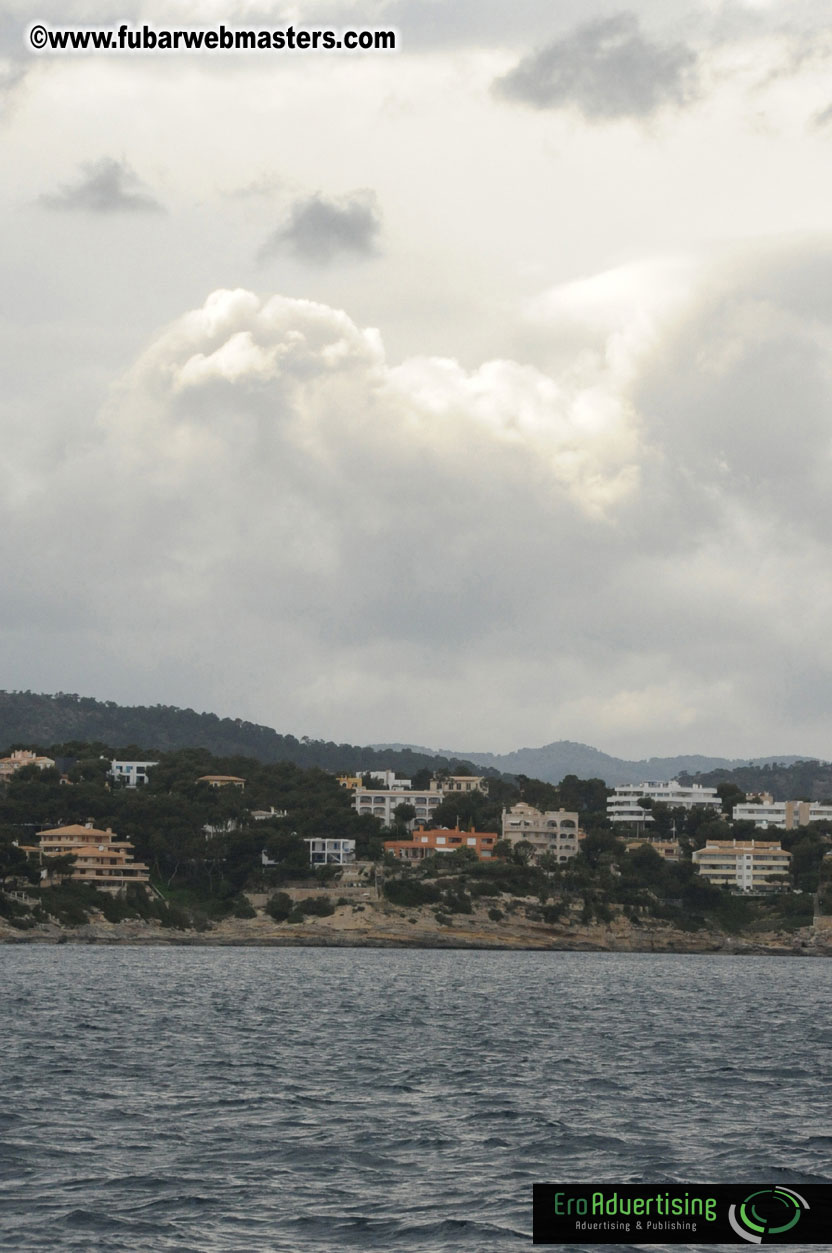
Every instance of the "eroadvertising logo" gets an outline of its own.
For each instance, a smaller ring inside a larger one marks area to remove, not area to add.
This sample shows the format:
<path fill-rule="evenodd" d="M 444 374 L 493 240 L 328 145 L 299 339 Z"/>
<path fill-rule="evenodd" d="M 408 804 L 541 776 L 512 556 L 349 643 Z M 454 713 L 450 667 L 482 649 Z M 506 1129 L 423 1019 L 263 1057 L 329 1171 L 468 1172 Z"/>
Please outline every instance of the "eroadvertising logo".
<path fill-rule="evenodd" d="M 799 1191 L 786 1185 L 758 1184 L 716 1185 L 682 1184 L 535 1184 L 534 1189 L 534 1244 L 614 1244 L 623 1240 L 640 1245 L 659 1244 L 822 1244 L 829 1248 L 832 1229 L 832 1185 L 801 1185 Z"/>

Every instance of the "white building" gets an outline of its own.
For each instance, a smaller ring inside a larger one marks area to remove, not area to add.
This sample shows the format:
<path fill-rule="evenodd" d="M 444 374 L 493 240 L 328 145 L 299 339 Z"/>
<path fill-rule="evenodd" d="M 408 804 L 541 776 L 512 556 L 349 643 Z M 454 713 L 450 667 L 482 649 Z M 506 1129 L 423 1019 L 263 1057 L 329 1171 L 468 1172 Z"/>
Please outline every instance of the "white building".
<path fill-rule="evenodd" d="M 770 827 L 787 830 L 805 826 L 814 821 L 832 820 L 832 806 L 814 802 L 796 801 L 775 802 L 769 797 L 764 801 L 741 804 L 733 807 L 732 816 L 734 821 L 752 821 L 758 829 L 764 830 Z"/>
<path fill-rule="evenodd" d="M 708 840 L 704 848 L 693 852 L 692 859 L 701 877 L 713 884 L 744 892 L 771 890 L 779 885 L 771 881 L 788 876 L 792 854 L 782 849 L 779 841 L 734 840 Z"/>
<path fill-rule="evenodd" d="M 616 787 L 607 802 L 607 815 L 612 823 L 649 823 L 653 821 L 648 809 L 644 809 L 638 802 L 643 798 L 648 798 L 657 804 L 662 804 L 671 808 L 682 807 L 689 810 L 695 807 L 710 807 L 719 813 L 721 802 L 715 788 L 698 785 L 683 786 L 675 780 L 661 782 L 652 781 Z"/>
<path fill-rule="evenodd" d="M 148 782 L 148 769 L 157 765 L 158 761 L 126 761 L 112 760 L 108 773 L 111 778 L 125 782 L 128 787 L 142 786 Z"/>
<path fill-rule="evenodd" d="M 385 826 L 389 827 L 396 821 L 394 811 L 399 804 L 412 805 L 416 812 L 415 818 L 408 825 L 431 823 L 433 814 L 443 800 L 444 793 L 440 790 L 413 791 L 400 787 L 395 788 L 371 790 L 361 788 L 354 792 L 353 807 L 359 814 L 370 814 L 380 819 Z"/>
<path fill-rule="evenodd" d="M 364 772 L 364 775 L 369 777 L 376 782 L 381 787 L 387 789 L 399 789 L 411 787 L 411 780 L 406 778 L 397 776 L 395 771 L 372 770 Z"/>
<path fill-rule="evenodd" d="M 559 862 L 565 862 L 577 854 L 583 833 L 579 830 L 579 813 L 562 810 L 541 812 L 526 802 L 520 802 L 502 812 L 502 838 L 514 845 L 524 840 L 534 846 L 534 860 L 539 863 L 542 857 L 548 854 L 556 857 Z"/>
<path fill-rule="evenodd" d="M 355 840 L 335 838 L 305 838 L 304 842 L 309 846 L 309 859 L 311 865 L 345 865 L 355 861 Z"/>

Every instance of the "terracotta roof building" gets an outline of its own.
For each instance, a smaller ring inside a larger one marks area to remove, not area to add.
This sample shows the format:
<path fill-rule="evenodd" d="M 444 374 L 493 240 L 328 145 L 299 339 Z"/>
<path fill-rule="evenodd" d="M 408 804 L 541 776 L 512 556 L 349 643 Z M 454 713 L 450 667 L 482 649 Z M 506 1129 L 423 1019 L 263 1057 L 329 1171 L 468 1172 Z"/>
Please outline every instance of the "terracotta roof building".
<path fill-rule="evenodd" d="M 451 853 L 460 848 L 472 849 L 480 860 L 490 859 L 493 855 L 493 849 L 500 836 L 494 832 L 480 832 L 441 828 L 427 829 L 419 827 L 410 840 L 392 840 L 384 842 L 384 849 L 400 859 L 407 861 L 418 861 L 438 853 Z"/>
<path fill-rule="evenodd" d="M 6 780 L 19 770 L 30 765 L 35 765 L 41 770 L 55 766 L 55 761 L 47 757 L 38 755 L 30 750 L 21 749 L 13 751 L 9 756 L 0 759 L 0 781 Z"/>
<path fill-rule="evenodd" d="M 198 778 L 196 782 L 206 782 L 210 787 L 217 788 L 228 786 L 235 786 L 241 789 L 244 788 L 246 780 L 240 777 L 225 775 L 206 775 Z"/>
<path fill-rule="evenodd" d="M 118 840 L 110 829 L 100 830 L 89 824 L 74 824 L 40 832 L 38 850 L 41 856 L 43 878 L 49 878 L 48 859 L 69 854 L 76 859 L 70 871 L 61 877 L 76 882 L 83 882 L 112 893 L 118 893 L 131 883 L 145 884 L 149 882 L 148 866 L 133 860 L 132 845 L 128 840 Z"/>

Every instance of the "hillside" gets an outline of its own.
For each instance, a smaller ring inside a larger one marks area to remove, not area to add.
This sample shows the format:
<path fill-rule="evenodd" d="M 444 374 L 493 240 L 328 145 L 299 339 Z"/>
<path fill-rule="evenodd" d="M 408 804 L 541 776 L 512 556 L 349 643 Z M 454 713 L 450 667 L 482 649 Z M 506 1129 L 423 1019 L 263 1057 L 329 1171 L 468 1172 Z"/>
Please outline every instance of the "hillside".
<path fill-rule="evenodd" d="M 2 691 L 0 695 L 0 753 L 14 746 L 66 745 L 69 753 L 74 742 L 114 745 L 125 755 L 128 748 L 150 754 L 186 748 L 203 748 L 220 757 L 249 756 L 264 763 L 290 762 L 298 766 L 357 772 L 373 769 L 393 770 L 407 777 L 424 768 L 435 770 L 461 764 L 459 760 L 416 751 L 372 748 L 283 735 L 266 726 L 170 706 L 125 706 L 62 692 L 54 695 Z"/>

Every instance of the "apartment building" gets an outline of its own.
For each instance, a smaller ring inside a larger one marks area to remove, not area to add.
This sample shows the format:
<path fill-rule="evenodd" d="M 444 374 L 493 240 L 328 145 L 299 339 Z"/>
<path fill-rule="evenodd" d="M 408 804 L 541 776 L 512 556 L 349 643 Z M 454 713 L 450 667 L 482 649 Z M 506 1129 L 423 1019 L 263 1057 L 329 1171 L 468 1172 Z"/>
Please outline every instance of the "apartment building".
<path fill-rule="evenodd" d="M 43 878 L 49 879 L 49 859 L 68 854 L 75 856 L 74 866 L 60 878 L 90 884 L 100 890 L 116 894 L 131 884 L 145 884 L 149 882 L 149 873 L 146 864 L 133 860 L 133 846 L 130 841 L 118 839 L 110 829 L 98 830 L 89 822 L 85 824 L 73 824 L 39 832 L 39 845 L 32 850 L 40 853 Z"/>
<path fill-rule="evenodd" d="M 757 828 L 764 830 L 770 827 L 787 830 L 791 830 L 806 826 L 813 821 L 832 820 L 832 805 L 796 800 L 776 802 L 768 795 L 764 800 L 737 805 L 733 807 L 732 816 L 734 821 L 753 821 Z"/>
<path fill-rule="evenodd" d="M 553 811 L 540 811 L 526 802 L 520 802 L 502 812 L 502 838 L 514 845 L 524 840 L 534 847 L 533 860 L 538 864 L 545 855 L 552 855 L 560 862 L 565 862 L 576 855 L 584 833 L 580 830 L 578 813 L 563 810 Z"/>
<path fill-rule="evenodd" d="M 401 787 L 396 788 L 371 790 L 362 788 L 354 792 L 353 807 L 359 814 L 370 814 L 380 819 L 385 826 L 391 826 L 395 821 L 394 811 L 399 804 L 413 805 L 416 815 L 411 825 L 428 822 L 444 798 L 444 792 L 440 789 L 419 791 L 415 792 Z"/>
<path fill-rule="evenodd" d="M 652 781 L 615 787 L 607 802 L 607 815 L 612 823 L 629 823 L 650 824 L 653 820 L 648 811 L 639 804 L 640 799 L 648 798 L 671 808 L 682 807 L 689 810 L 698 807 L 710 807 L 719 813 L 721 802 L 715 788 L 694 784 L 685 787 L 675 780 L 665 781 Z"/>
<path fill-rule="evenodd" d="M 715 885 L 743 892 L 769 891 L 778 886 L 775 880 L 790 873 L 791 854 L 782 848 L 779 841 L 745 840 L 708 840 L 704 848 L 693 852 L 692 859 L 701 877 Z"/>

